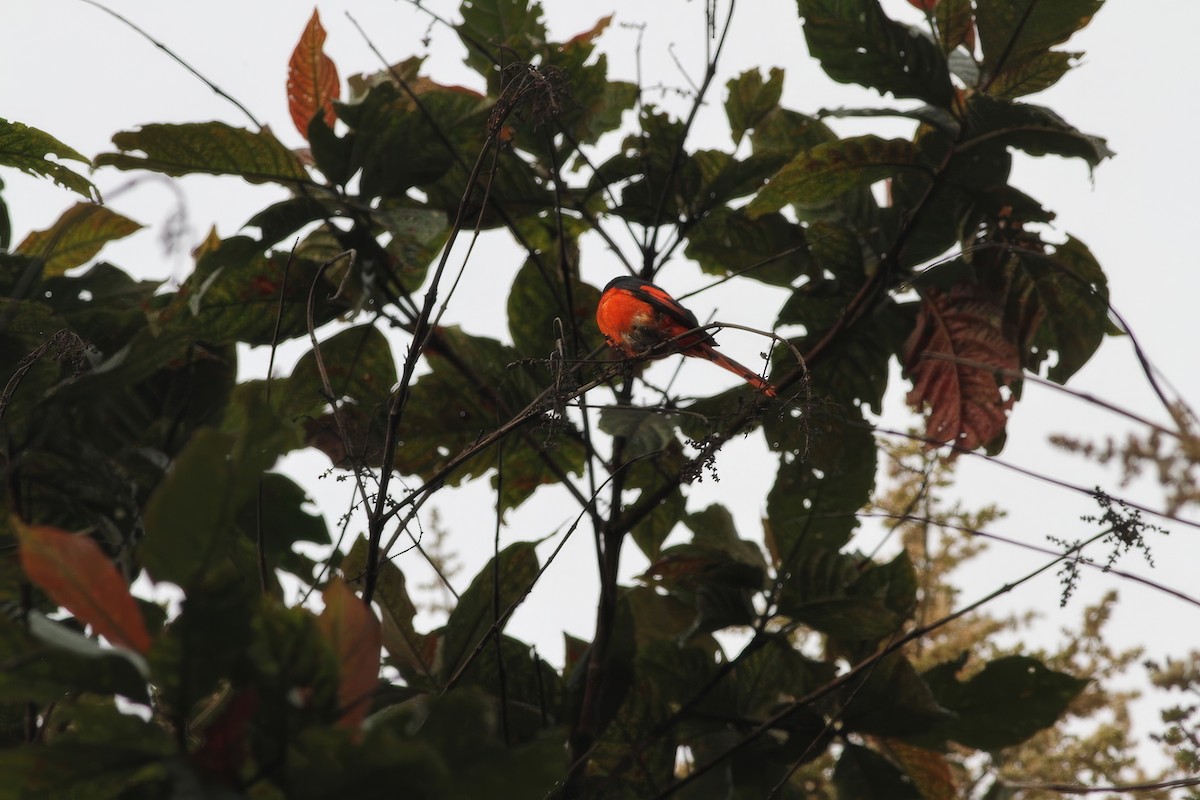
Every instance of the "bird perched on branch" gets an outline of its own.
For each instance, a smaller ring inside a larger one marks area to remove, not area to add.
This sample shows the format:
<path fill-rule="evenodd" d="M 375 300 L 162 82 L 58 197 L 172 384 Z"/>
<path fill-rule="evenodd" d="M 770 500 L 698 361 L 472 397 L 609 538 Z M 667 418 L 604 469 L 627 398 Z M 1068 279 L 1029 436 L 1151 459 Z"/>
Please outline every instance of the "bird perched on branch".
<path fill-rule="evenodd" d="M 706 359 L 739 376 L 769 398 L 777 395 L 776 389 L 754 371 L 716 351 L 714 338 L 701 327 L 695 315 L 684 307 L 658 286 L 629 276 L 621 276 L 610 281 L 601 294 L 596 313 L 597 324 L 609 345 L 630 357 L 644 354 L 656 347 L 660 348 L 649 357 L 662 358 L 676 352 L 688 356 Z"/>

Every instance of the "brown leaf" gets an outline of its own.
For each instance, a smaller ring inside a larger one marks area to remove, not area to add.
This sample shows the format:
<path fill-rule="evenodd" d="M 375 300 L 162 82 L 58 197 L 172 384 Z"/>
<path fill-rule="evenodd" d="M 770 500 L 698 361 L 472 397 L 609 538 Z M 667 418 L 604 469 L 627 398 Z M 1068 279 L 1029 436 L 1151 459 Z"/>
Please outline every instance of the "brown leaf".
<path fill-rule="evenodd" d="M 905 370 L 914 384 L 906 399 L 915 408 L 929 407 L 926 436 L 936 443 L 952 442 L 961 449 L 971 450 L 990 442 L 1003 433 L 1012 399 L 1001 396 L 998 375 L 1005 385 L 1013 382 L 1012 377 L 1003 377 L 1002 372 L 1019 370 L 1016 346 L 1002 333 L 1000 308 L 965 289 L 957 287 L 947 295 L 930 288 L 923 299 L 914 329 L 905 345 Z"/>
<path fill-rule="evenodd" d="M 340 97 L 340 83 L 335 63 L 322 51 L 326 36 L 316 8 L 290 59 L 288 69 L 287 92 L 290 112 L 294 123 L 302 135 L 307 139 L 309 124 L 318 113 L 323 114 L 326 125 L 332 128 L 336 120 L 332 102 Z"/>
<path fill-rule="evenodd" d="M 149 649 L 151 641 L 141 613 L 122 576 L 93 539 L 84 534 L 72 534 L 52 526 L 28 525 L 13 519 L 20 546 L 20 558 L 26 576 L 53 600 L 114 644 L 145 654 Z"/>
<path fill-rule="evenodd" d="M 367 715 L 378 681 L 381 646 L 381 628 L 372 611 L 339 579 L 334 579 L 327 587 L 323 596 L 326 607 L 318 619 L 319 628 L 332 646 L 337 657 L 339 670 L 338 703 L 343 712 L 337 724 L 356 729 Z"/>
<path fill-rule="evenodd" d="M 912 745 L 898 739 L 884 739 L 879 741 L 882 747 L 901 767 L 925 800 L 952 800 L 959 796 L 950 766 L 944 754 Z"/>

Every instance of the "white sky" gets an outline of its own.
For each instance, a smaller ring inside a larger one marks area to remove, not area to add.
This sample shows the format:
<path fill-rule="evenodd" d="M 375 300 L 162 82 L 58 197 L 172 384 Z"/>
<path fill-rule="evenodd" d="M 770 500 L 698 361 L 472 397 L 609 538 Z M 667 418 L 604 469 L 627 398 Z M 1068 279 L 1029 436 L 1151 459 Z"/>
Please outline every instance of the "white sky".
<path fill-rule="evenodd" d="M 1109 276 L 1114 302 L 1156 364 L 1185 398 L 1200 400 L 1194 305 L 1200 289 L 1195 237 L 1200 162 L 1193 153 L 1200 125 L 1193 58 L 1200 3 L 1113 1 L 1066 47 L 1087 52 L 1085 63 L 1052 89 L 1028 100 L 1052 107 L 1081 130 L 1106 137 L 1118 157 L 1100 166 L 1091 180 L 1083 163 L 1019 157 L 1013 182 L 1058 213 L 1055 229 L 1089 244 Z M 79 0 L 0 0 L 6 40 L 0 52 L 0 116 L 44 129 L 89 156 L 111 149 L 111 134 L 146 123 L 219 120 L 248 125 L 241 113 L 120 22 Z M 194 4 L 153 0 L 113 0 L 109 6 L 148 31 L 266 121 L 287 145 L 303 146 L 286 110 L 286 61 L 311 12 L 311 4 L 272 0 Z M 721 103 L 725 79 L 753 66 L 786 68 L 784 104 L 809 113 L 822 107 L 881 104 L 874 92 L 832 84 L 807 56 L 792 0 L 754 0 L 741 3 L 722 70 L 691 145 L 728 147 Z M 696 81 L 703 71 L 703 3 L 677 0 L 546 1 L 551 35 L 564 39 L 614 11 L 615 23 L 601 40 L 614 77 L 633 79 L 635 30 L 620 25 L 647 23 L 641 61 L 644 84 L 686 85 L 671 52 Z M 1195 645 L 1179 632 L 1200 629 L 1200 610 L 1147 589 L 1088 572 L 1076 602 L 1059 612 L 1053 575 L 1023 587 L 994 610 L 1037 609 L 1045 616 L 1033 640 L 1048 641 L 1062 625 L 1076 624 L 1082 604 L 1115 584 L 1124 596 L 1113 627 L 1118 644 L 1145 644 L 1150 655 L 1182 654 Z M 1055 451 L 1045 441 L 1053 431 L 1095 438 L 1127 430 L 1123 420 L 1055 392 L 1029 385 L 1011 418 L 1005 461 L 1120 494 L 1114 474 Z M 1043 546 L 1047 533 L 1068 540 L 1089 535 L 1079 516 L 1096 511 L 1089 500 L 1009 473 L 980 459 L 963 458 L 958 493 L 969 507 L 993 501 L 1010 512 L 995 531 Z M 596 583 L 589 531 L 582 529 L 515 620 L 511 630 L 557 662 L 563 630 L 590 636 Z M 329 37 L 326 46 L 343 76 L 380 67 L 344 13 L 349 10 L 391 61 L 423 52 L 429 20 L 405 1 L 353 3 L 318 2 Z M 148 278 L 186 275 L 187 255 L 164 256 L 156 237 L 175 200 L 165 185 L 148 181 L 124 195 L 115 190 L 132 176 L 107 170 L 93 176 L 115 208 L 152 228 L 105 250 L 104 257 Z M 190 177 L 182 180 L 194 242 L 213 224 L 226 236 L 282 192 L 227 178 Z M 755 440 L 732 442 L 718 457 L 721 480 L 692 487 L 693 506 L 723 501 L 733 508 L 744 536 L 756 536 L 770 476 L 737 467 L 761 452 Z M 1110 340 L 1070 385 L 1160 421 L 1165 418 L 1140 373 L 1127 340 Z M 483 252 L 494 269 L 471 271 L 449 314 L 475 332 L 492 333 L 502 321 L 504 281 L 520 263 L 520 253 L 492 237 Z M 465 566 L 457 581 L 461 589 L 491 554 L 491 496 L 484 484 L 433 503 Z M 47 227 L 76 198 L 50 184 L 3 170 L 16 241 L 29 230 Z M 1153 542 L 1156 571 L 1130 557 L 1122 566 L 1193 594 L 1200 530 L 1174 524 L 1170 538 Z M 963 571 L 964 602 L 982 595 L 1042 562 L 997 545 L 979 563 Z M 552 497 L 539 497 L 507 517 L 506 541 L 541 538 L 574 516 L 571 507 Z M 706 292 L 692 305 L 703 320 L 719 297 L 721 318 L 766 326 L 771 318 L 754 312 L 777 301 L 769 291 L 751 287 L 740 292 Z M 437 27 L 425 72 L 443 83 L 480 84 L 463 65 L 454 35 Z M 341 513 L 321 457 L 306 453 L 289 459 L 289 468 L 319 497 L 331 522 Z M 600 286 L 617 271 L 612 258 L 594 248 L 584 254 L 585 277 Z M 680 293 L 698 285 L 697 270 L 681 261 L 662 280 Z M 1160 508 L 1159 492 L 1150 483 L 1130 488 L 1128 496 Z M 722 380 L 700 365 L 684 370 L 687 381 Z M 873 119 L 844 131 L 903 131 Z M 427 6 L 453 19 L 457 3 L 427 0 Z M 741 347 L 729 336 L 728 351 L 752 359 L 757 344 Z M 892 14 L 912 13 L 902 0 L 884 0 Z M 281 358 L 285 373 L 303 348 L 289 348 Z M 897 381 L 890 396 L 896 410 L 906 387 Z M 627 575 L 641 570 L 630 545 Z M 888 420 L 904 426 L 903 412 L 892 411 Z"/>

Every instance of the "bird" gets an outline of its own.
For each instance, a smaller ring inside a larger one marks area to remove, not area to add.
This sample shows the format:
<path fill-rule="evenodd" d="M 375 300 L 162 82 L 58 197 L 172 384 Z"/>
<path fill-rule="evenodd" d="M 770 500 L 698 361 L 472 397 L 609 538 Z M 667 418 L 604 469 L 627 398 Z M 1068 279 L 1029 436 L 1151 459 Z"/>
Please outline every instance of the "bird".
<path fill-rule="evenodd" d="M 649 354 L 650 358 L 663 358 L 675 352 L 688 356 L 706 359 L 737 375 L 768 397 L 777 396 L 777 389 L 755 372 L 714 349 L 716 341 L 708 332 L 702 329 L 695 315 L 685 308 L 661 288 L 649 282 L 628 276 L 620 276 L 610 281 L 603 290 L 597 305 L 596 318 L 599 329 L 610 346 L 630 357 Z M 661 345 L 661 352 L 649 352 Z"/>

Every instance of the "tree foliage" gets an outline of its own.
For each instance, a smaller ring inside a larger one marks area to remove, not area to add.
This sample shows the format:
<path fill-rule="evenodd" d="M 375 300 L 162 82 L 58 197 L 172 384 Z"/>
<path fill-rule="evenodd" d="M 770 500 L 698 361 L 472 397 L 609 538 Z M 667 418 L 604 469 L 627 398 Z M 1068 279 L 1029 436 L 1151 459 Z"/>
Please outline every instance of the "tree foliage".
<path fill-rule="evenodd" d="M 1042 3 L 1024 16 L 1000 0 L 925 2 L 926 27 L 895 21 L 876 0 L 798 0 L 807 47 L 833 80 L 874 88 L 904 108 L 859 110 L 913 119 L 911 138 L 839 137 L 825 119 L 780 105 L 783 71 L 748 71 L 723 87 L 732 140 L 726 150 L 689 148 L 690 117 L 674 117 L 629 83 L 610 80 L 597 43 L 611 19 L 564 41 L 550 40 L 537 2 L 468 0 L 454 28 L 484 91 L 437 83 L 415 58 L 341 84 L 315 11 L 290 61 L 286 99 L 307 148 L 291 151 L 270 131 L 205 121 L 118 132 L 94 166 L 169 175 L 208 174 L 285 187 L 290 197 L 255 214 L 238 235 L 204 241 L 182 286 L 142 282 L 96 256 L 139 224 L 87 202 L 0 254 L 0 360 L 11 377 L 0 401 L 6 483 L 0 652 L 3 797 L 55 792 L 101 797 L 394 797 L 398 787 L 416 797 L 806 797 L 820 781 L 841 797 L 956 797 L 968 754 L 1013 749 L 1062 720 L 1090 676 L 1033 654 L 949 651 L 932 663 L 919 650 L 952 616 L 929 608 L 928 565 L 907 548 L 884 559 L 847 549 L 863 510 L 875 500 L 878 448 L 866 410 L 880 407 L 893 361 L 902 366 L 929 445 L 999 451 L 1025 369 L 1065 383 L 1108 334 L 1106 277 L 1082 241 L 1045 239 L 1052 212 L 1008 183 L 1014 157 L 1056 155 L 1098 165 L 1111 151 L 1049 109 L 1020 99 L 1065 75 L 1075 54 L 1053 50 L 1089 21 L 1099 0 Z M 778 401 L 739 388 L 699 399 L 642 381 L 635 364 L 597 359 L 596 288 L 580 280 L 581 237 L 619 228 L 638 241 L 629 272 L 666 283 L 681 253 L 715 278 L 766 283 L 783 291 L 774 326 L 789 336 L 769 354 Z M 436 491 L 489 477 L 502 515 L 548 485 L 564 488 L 595 535 L 602 585 L 593 640 L 568 642 L 566 664 L 555 668 L 504 627 L 552 561 L 529 540 L 502 549 L 459 596 L 440 627 L 423 631 L 394 543 Z M 440 324 L 450 250 L 474 228 L 505 230 L 525 253 L 503 303 L 512 344 Z M 693 486 L 731 438 L 761 430 L 778 472 L 766 496 L 765 548 Z M 281 455 L 314 446 L 358 486 L 363 535 L 343 555 L 297 483 L 274 469 Z M 43 131 L 0 121 L 0 164 L 46 176 L 86 196 L 91 182 L 47 155 L 87 161 Z M 289 375 L 236 382 L 238 345 L 312 341 Z M 133 598 L 125 586 L 141 575 L 182 592 L 177 614 Z M 626 538 L 651 564 L 634 586 L 616 581 Z M 989 797 L 1017 796 L 997 777 Z M 296 581 L 323 602 L 301 602 Z"/>

